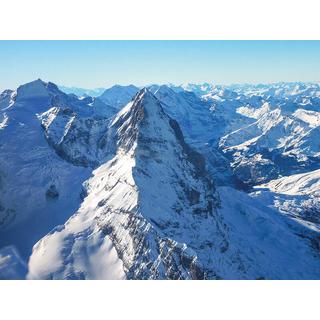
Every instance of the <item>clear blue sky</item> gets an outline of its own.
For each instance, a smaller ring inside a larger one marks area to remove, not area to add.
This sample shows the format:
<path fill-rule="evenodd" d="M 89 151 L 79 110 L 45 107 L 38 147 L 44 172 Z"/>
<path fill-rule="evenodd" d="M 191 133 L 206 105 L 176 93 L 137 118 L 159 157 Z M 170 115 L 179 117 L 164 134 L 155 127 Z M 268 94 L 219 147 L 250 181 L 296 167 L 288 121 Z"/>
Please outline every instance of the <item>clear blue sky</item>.
<path fill-rule="evenodd" d="M 186 82 L 213 82 L 218 84 L 275 82 L 282 81 L 320 81 L 320 41 L 0 41 L 0 90 L 7 88 L 15 88 L 19 85 L 38 78 L 63 85 L 90 88 L 110 86 L 117 83 L 143 85 L 154 83 L 166 83 L 170 82 L 178 84 Z"/>

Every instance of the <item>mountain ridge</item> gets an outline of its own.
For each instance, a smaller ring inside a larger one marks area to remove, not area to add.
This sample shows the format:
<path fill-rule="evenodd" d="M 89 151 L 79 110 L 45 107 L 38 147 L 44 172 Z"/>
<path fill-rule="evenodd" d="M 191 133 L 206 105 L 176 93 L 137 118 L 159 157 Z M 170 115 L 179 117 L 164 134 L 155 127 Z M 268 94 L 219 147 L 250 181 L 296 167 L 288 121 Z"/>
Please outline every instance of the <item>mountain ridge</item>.
<path fill-rule="evenodd" d="M 319 213 L 317 162 L 318 145 L 316 139 L 319 126 L 318 95 L 319 86 L 311 84 L 285 84 L 223 87 L 210 85 L 183 87 L 156 85 L 141 89 L 116 86 L 116 94 L 109 90 L 107 94 L 110 104 L 104 102 L 99 98 L 63 93 L 55 84 L 38 79 L 15 90 L 7 90 L 0 95 L 0 247 L 9 246 L 0 253 L 8 263 L 0 266 L 0 277 L 12 276 L 33 279 L 300 279 L 319 278 Z M 295 193 L 291 183 L 299 183 L 299 192 Z M 29 258 L 28 271 L 24 266 Z"/>

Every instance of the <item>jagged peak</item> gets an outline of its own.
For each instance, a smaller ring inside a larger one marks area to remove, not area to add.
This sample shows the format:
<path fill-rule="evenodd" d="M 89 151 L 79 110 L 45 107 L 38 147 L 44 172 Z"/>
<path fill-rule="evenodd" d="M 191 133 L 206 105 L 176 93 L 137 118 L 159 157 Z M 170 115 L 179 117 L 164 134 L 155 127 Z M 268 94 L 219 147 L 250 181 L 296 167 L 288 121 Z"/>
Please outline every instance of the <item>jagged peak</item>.
<path fill-rule="evenodd" d="M 149 91 L 147 87 L 142 88 L 139 92 L 138 92 L 134 98 L 134 100 L 143 101 L 141 100 L 148 99 L 152 99 L 157 100 L 155 96 Z"/>
<path fill-rule="evenodd" d="M 122 150 L 128 151 L 132 151 L 137 147 L 144 150 L 148 150 L 147 154 L 155 147 L 165 153 L 169 152 L 171 146 L 180 146 L 188 161 L 192 163 L 198 176 L 205 176 L 205 163 L 203 157 L 192 149 L 185 141 L 182 132 L 178 123 L 168 115 L 164 111 L 160 102 L 147 88 L 142 88 L 136 95 L 130 103 L 119 112 L 111 126 L 116 129 L 118 140 L 117 146 Z M 162 154 L 160 158 L 166 155 Z"/>
<path fill-rule="evenodd" d="M 164 114 L 165 113 L 160 102 L 157 98 L 149 89 L 145 87 L 146 88 L 141 89 L 134 98 L 134 102 L 133 107 L 139 108 L 143 108 L 146 111 L 153 111 L 153 112 L 157 111 Z"/>
<path fill-rule="evenodd" d="M 169 136 L 168 131 L 170 131 L 169 117 L 165 114 L 159 101 L 147 88 L 142 88 L 135 96 L 114 118 L 111 124 L 111 127 L 116 130 L 118 137 L 118 146 L 127 150 L 128 151 L 139 140 L 137 140 L 142 134 L 152 140 L 164 139 L 165 135 L 167 140 Z"/>
<path fill-rule="evenodd" d="M 114 118 L 111 125 L 116 125 L 117 122 L 122 122 L 134 114 L 137 115 L 139 114 L 139 110 L 143 111 L 144 109 L 145 113 L 140 112 L 141 120 L 146 113 L 154 114 L 155 112 L 159 112 L 160 114 L 164 114 L 162 107 L 158 99 L 146 88 L 142 88 L 125 107 L 122 108 Z"/>

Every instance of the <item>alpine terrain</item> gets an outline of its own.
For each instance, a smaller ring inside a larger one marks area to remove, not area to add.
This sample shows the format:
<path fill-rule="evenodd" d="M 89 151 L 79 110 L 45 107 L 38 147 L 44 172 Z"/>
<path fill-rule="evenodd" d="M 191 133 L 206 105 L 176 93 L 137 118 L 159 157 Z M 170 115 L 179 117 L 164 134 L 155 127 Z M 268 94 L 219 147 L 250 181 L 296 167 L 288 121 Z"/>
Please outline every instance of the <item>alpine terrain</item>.
<path fill-rule="evenodd" d="M 313 83 L 286 83 L 220 86 L 209 83 L 200 84 L 162 85 L 155 84 L 142 88 L 133 85 L 91 90 L 63 87 L 39 79 L 12 90 L 6 90 L 0 94 L 0 279 L 320 279 L 320 85 Z"/>

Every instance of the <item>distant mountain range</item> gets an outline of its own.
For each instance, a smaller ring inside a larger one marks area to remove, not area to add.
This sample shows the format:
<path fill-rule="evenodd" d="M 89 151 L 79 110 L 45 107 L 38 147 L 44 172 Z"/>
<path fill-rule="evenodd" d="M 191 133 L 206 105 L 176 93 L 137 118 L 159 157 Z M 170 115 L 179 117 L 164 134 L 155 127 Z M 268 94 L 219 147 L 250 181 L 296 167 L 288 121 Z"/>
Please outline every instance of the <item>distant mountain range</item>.
<path fill-rule="evenodd" d="M 91 90 L 62 87 L 39 79 L 12 90 L 5 90 L 0 96 L 0 279 L 320 279 L 320 85 L 312 83 L 278 83 L 274 84 L 218 86 L 213 84 L 156 85 L 140 88 L 133 85 Z"/>
<path fill-rule="evenodd" d="M 89 96 L 96 97 L 101 95 L 105 90 L 105 88 L 86 89 L 82 88 L 74 87 L 68 87 L 66 86 L 60 85 L 58 86 L 60 90 L 68 94 L 74 94 L 80 97 L 83 96 Z"/>

